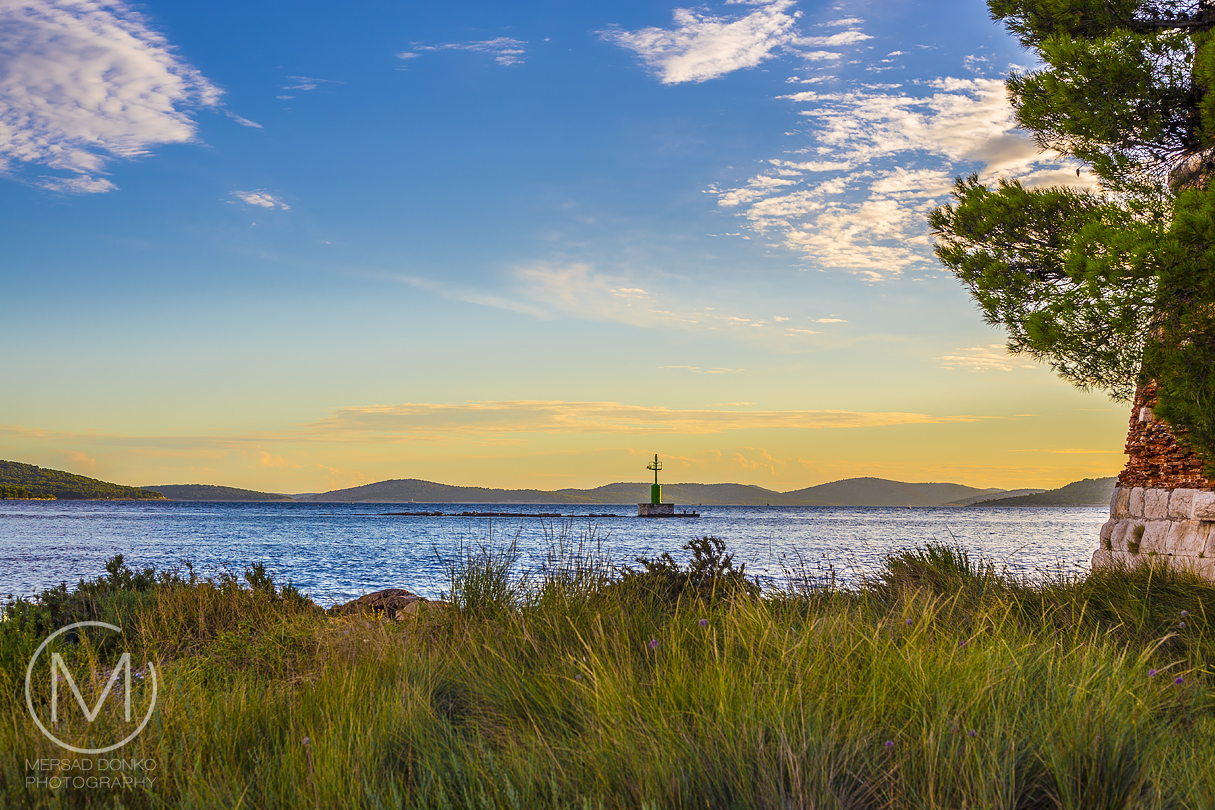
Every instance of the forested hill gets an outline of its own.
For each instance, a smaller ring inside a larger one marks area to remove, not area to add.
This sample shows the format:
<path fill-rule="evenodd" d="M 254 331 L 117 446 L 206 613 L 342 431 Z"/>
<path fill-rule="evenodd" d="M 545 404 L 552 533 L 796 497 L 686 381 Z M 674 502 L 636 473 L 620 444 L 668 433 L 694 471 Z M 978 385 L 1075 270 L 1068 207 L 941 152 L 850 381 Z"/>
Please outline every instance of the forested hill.
<path fill-rule="evenodd" d="M 61 471 L 43 468 L 27 464 L 0 460 L 0 498 L 52 498 L 60 500 L 166 500 L 162 494 L 144 489 L 114 484 Z"/>
<path fill-rule="evenodd" d="M 311 502 L 384 503 L 416 502 L 421 503 L 472 503 L 559 504 L 600 503 L 595 500 L 565 493 L 557 493 L 538 490 L 514 490 L 446 485 L 417 479 L 397 479 L 307 496 L 300 496 L 298 500 Z"/>
<path fill-rule="evenodd" d="M 1001 490 L 993 488 L 981 489 L 953 483 L 907 483 L 869 477 L 842 480 L 784 493 L 781 502 L 795 505 L 848 506 L 938 506 L 980 495 L 999 494 Z"/>
<path fill-rule="evenodd" d="M 1010 506 L 1099 506 L 1109 504 L 1117 479 L 1113 477 L 1096 479 L 1085 479 L 1071 483 L 1060 488 L 1035 494 L 984 501 L 972 505 L 977 507 Z"/>
<path fill-rule="evenodd" d="M 145 489 L 159 493 L 174 501 L 217 502 L 293 502 L 295 499 L 287 495 L 274 493 L 268 493 L 224 486 L 201 484 L 181 484 L 177 485 L 160 485 L 144 487 Z"/>

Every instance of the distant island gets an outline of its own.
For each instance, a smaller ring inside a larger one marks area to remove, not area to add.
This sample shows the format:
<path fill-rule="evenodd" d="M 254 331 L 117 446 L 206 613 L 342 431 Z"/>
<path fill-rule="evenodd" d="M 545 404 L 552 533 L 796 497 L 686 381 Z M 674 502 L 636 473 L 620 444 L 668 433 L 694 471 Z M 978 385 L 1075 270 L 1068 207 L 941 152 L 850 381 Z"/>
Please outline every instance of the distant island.
<path fill-rule="evenodd" d="M 295 494 L 270 493 L 212 484 L 178 484 L 129 487 L 18 462 L 0 461 L 0 499 L 59 500 L 167 500 L 183 502 L 436 503 L 490 504 L 613 505 L 647 502 L 649 497 L 649 482 L 620 482 L 589 489 L 566 488 L 555 491 L 452 486 L 418 479 L 397 479 L 321 493 Z M 1109 501 L 1115 478 L 1085 479 L 1054 490 L 978 488 L 952 483 L 910 483 L 861 476 L 782 493 L 754 485 L 732 483 L 710 484 L 684 483 L 663 485 L 664 500 L 687 505 L 870 507 L 1063 506 L 1105 505 Z"/>
<path fill-rule="evenodd" d="M 165 495 L 145 489 L 114 484 L 61 471 L 43 468 L 18 462 L 0 461 L 0 499 L 65 500 L 166 500 Z"/>
<path fill-rule="evenodd" d="M 291 496 L 209 484 L 181 484 L 177 485 L 161 485 L 144 487 L 145 489 L 160 493 L 168 499 L 176 501 L 213 502 L 292 502 L 296 500 Z"/>
<path fill-rule="evenodd" d="M 1116 485 L 1116 477 L 1094 479 L 1084 479 L 1057 489 L 1031 494 L 987 500 L 972 505 L 985 507 L 1026 506 L 1070 506 L 1105 505 L 1109 503 Z"/>

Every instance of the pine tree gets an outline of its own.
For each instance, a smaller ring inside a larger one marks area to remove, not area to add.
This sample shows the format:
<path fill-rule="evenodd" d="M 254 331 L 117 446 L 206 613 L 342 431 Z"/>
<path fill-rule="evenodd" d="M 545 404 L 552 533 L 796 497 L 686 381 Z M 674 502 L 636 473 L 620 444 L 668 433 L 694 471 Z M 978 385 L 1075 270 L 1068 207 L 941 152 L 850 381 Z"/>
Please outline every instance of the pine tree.
<path fill-rule="evenodd" d="M 1030 189 L 1010 180 L 989 189 L 973 175 L 956 181 L 952 201 L 930 215 L 939 258 L 968 288 L 989 323 L 1002 325 L 1009 333 L 1009 349 L 1049 363 L 1059 375 L 1084 389 L 1103 390 L 1118 400 L 1129 400 L 1138 384 L 1158 382 L 1157 412 L 1215 473 L 1215 62 L 1215 0 L 1193 3 L 1141 0 L 989 0 L 990 12 L 1042 60 L 1041 70 L 1012 74 L 1006 85 L 1020 125 L 1033 134 L 1041 147 L 1082 162 L 1097 180 L 1095 191 L 1060 188 Z"/>

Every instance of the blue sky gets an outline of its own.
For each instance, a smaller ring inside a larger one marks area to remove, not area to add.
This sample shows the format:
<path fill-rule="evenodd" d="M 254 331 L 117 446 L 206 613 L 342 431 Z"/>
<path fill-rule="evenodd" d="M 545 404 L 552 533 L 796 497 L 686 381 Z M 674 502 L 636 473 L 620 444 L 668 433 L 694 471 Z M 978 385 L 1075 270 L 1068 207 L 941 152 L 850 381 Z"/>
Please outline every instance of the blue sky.
<path fill-rule="evenodd" d="M 1120 469 L 1125 413 L 1102 396 L 1077 392 L 1028 360 L 1008 357 L 955 280 L 933 262 L 925 217 L 960 173 L 1018 177 L 1031 184 L 1086 182 L 1015 129 L 1000 79 L 1030 59 L 988 16 L 983 3 L 532 3 L 374 4 L 0 2 L 0 285 L 0 456 L 129 483 L 209 482 L 296 493 L 402 476 L 488 486 L 569 486 L 642 479 L 645 456 L 663 452 L 674 481 L 747 481 L 783 490 L 855 475 L 1007 486 L 1056 484 Z"/>

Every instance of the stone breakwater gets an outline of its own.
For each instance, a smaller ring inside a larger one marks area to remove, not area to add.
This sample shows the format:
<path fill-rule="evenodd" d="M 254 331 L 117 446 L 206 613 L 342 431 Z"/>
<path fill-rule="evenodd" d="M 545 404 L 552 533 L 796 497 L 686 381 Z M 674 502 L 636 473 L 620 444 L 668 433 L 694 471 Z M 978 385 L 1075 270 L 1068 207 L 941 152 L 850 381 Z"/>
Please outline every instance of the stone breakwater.
<path fill-rule="evenodd" d="M 1157 402 L 1156 384 L 1150 383 L 1139 388 L 1133 403 L 1125 452 L 1129 458 L 1111 499 L 1110 518 L 1100 530 L 1100 546 L 1091 559 L 1094 567 L 1113 564 L 1135 565 L 1150 560 L 1159 560 L 1215 579 L 1215 483 L 1204 477 L 1202 461 L 1178 441 L 1166 423 L 1154 417 L 1153 410 Z"/>

